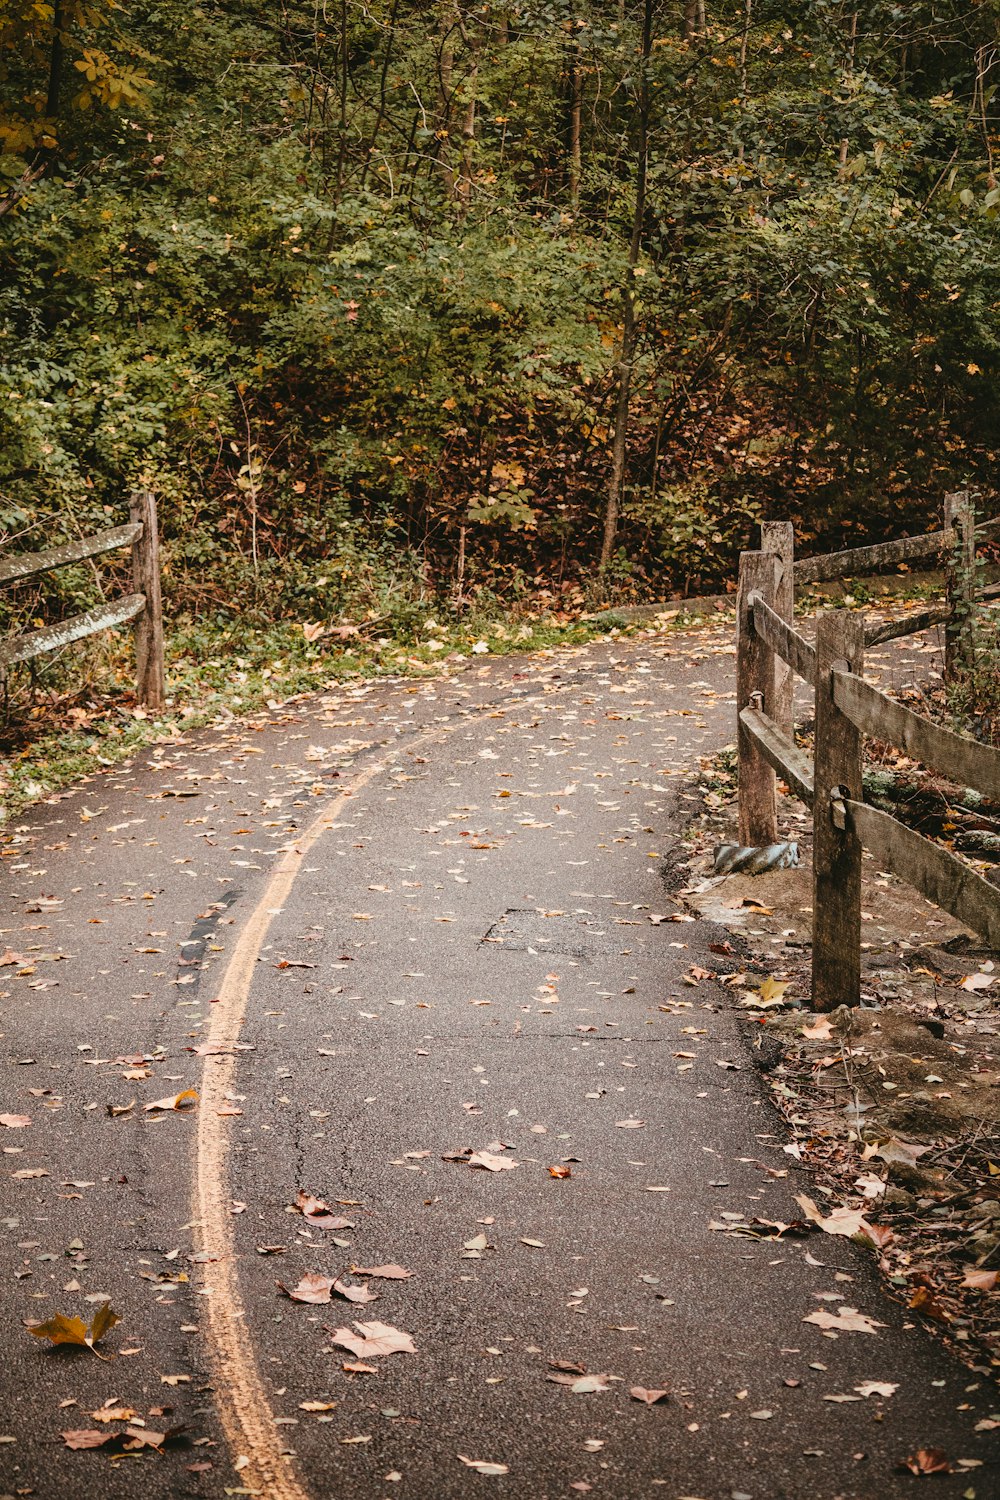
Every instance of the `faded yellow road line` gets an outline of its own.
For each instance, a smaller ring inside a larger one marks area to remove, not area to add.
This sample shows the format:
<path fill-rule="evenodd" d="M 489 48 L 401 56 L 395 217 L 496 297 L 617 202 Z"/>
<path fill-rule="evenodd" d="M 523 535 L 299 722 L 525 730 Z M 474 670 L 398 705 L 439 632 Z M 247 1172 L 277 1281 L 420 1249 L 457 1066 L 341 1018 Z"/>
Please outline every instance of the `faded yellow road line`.
<path fill-rule="evenodd" d="M 291 1457 L 279 1435 L 252 1347 L 252 1331 L 247 1325 L 237 1271 L 228 1169 L 230 1121 L 218 1113 L 234 1083 L 237 1055 L 231 1051 L 222 1055 L 205 1055 L 202 1072 L 194 1179 L 194 1220 L 197 1246 L 206 1256 L 203 1337 L 209 1360 L 217 1411 L 234 1459 L 241 1455 L 250 1461 L 239 1472 L 238 1484 L 271 1500 L 311 1500 L 295 1472 Z M 224 972 L 206 1040 L 213 1047 L 233 1047 L 244 1021 L 258 957 L 275 915 L 286 903 L 303 861 L 320 837 L 334 825 L 350 799 L 377 777 L 395 757 L 395 751 L 365 770 L 325 808 L 275 867 L 253 912 L 238 935 L 238 945 Z M 408 750 L 448 731 L 438 727 L 410 741 Z"/>

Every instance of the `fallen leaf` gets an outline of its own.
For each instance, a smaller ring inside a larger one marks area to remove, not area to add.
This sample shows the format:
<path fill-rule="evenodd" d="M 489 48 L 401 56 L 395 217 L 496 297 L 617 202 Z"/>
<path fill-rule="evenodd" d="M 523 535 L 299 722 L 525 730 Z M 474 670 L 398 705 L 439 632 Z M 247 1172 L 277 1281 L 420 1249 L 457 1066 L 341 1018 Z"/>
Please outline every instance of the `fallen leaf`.
<path fill-rule="evenodd" d="M 183 1428 L 177 1427 L 173 1428 L 168 1432 L 158 1432 L 145 1428 L 130 1427 L 126 1428 L 124 1436 L 131 1440 L 124 1446 L 133 1450 L 145 1447 L 161 1448 L 168 1438 L 180 1432 Z"/>
<path fill-rule="evenodd" d="M 996 1289 L 1000 1283 L 1000 1271 L 994 1270 L 983 1270 L 973 1267 L 965 1267 L 962 1286 L 968 1288 L 984 1291 L 991 1291 Z"/>
<path fill-rule="evenodd" d="M 822 1017 L 813 1024 L 801 1027 L 801 1034 L 806 1038 L 811 1040 L 826 1041 L 830 1040 L 833 1033 L 831 1023 L 827 1017 Z"/>
<path fill-rule="evenodd" d="M 309 1412 L 326 1412 L 334 1409 L 339 1404 L 336 1402 L 331 1402 L 317 1401 L 313 1400 L 299 1403 L 299 1409 Z"/>
<path fill-rule="evenodd" d="M 943 1450 L 936 1448 L 916 1450 L 916 1453 L 902 1460 L 896 1467 L 901 1470 L 907 1470 L 913 1474 L 920 1475 L 954 1472 Z"/>
<path fill-rule="evenodd" d="M 136 1416 L 136 1412 L 130 1407 L 118 1406 L 111 1404 L 90 1413 L 92 1420 L 100 1422 L 123 1421 L 132 1421 Z"/>
<path fill-rule="evenodd" d="M 835 1236 L 853 1237 L 858 1234 L 864 1234 L 875 1243 L 875 1236 L 865 1217 L 865 1211 L 861 1209 L 854 1210 L 843 1207 L 837 1208 L 825 1217 L 814 1202 L 807 1195 L 798 1195 L 795 1200 L 802 1209 L 808 1219 L 828 1234 Z"/>
<path fill-rule="evenodd" d="M 577 1376 L 571 1374 L 551 1373 L 546 1377 L 551 1382 L 566 1386 L 572 1394 L 582 1394 L 602 1392 L 609 1390 L 608 1377 L 604 1374 L 585 1374 Z"/>
<path fill-rule="evenodd" d="M 297 1196 L 295 1206 L 309 1221 L 310 1225 L 330 1231 L 355 1227 L 354 1221 L 335 1213 L 325 1201 L 301 1189 Z"/>
<path fill-rule="evenodd" d="M 978 972 L 963 978 L 959 987 L 966 991 L 972 992 L 987 989 L 992 985 L 996 976 Z"/>
<path fill-rule="evenodd" d="M 648 1405 L 653 1405 L 667 1398 L 669 1394 L 667 1390 L 649 1389 L 638 1386 L 629 1388 L 629 1395 L 634 1399 Z"/>
<path fill-rule="evenodd" d="M 557 1179 L 566 1179 L 571 1178 L 572 1174 L 571 1169 L 568 1165 L 553 1165 L 548 1167 L 548 1172 L 551 1177 Z"/>
<path fill-rule="evenodd" d="M 469 1458 L 462 1454 L 456 1455 L 464 1465 L 475 1470 L 479 1473 L 488 1476 L 495 1477 L 507 1474 L 511 1471 L 507 1465 L 494 1462 Z"/>
<path fill-rule="evenodd" d="M 355 1333 L 348 1327 L 329 1330 L 333 1344 L 346 1348 L 361 1359 L 402 1352 L 417 1353 L 411 1335 L 381 1322 L 356 1322 L 352 1325 L 359 1331 Z"/>
<path fill-rule="evenodd" d="M 520 1163 L 484 1150 L 476 1152 L 468 1157 L 468 1166 L 482 1168 L 491 1172 L 496 1172 L 517 1167 Z"/>
<path fill-rule="evenodd" d="M 149 1103 L 144 1106 L 146 1112 L 154 1110 L 175 1111 L 184 1109 L 189 1105 L 193 1106 L 197 1103 L 198 1095 L 194 1089 L 187 1089 L 173 1096 L 169 1096 Z"/>
<path fill-rule="evenodd" d="M 291 1300 L 312 1304 L 325 1304 L 331 1302 L 331 1290 L 335 1284 L 334 1278 L 327 1277 L 317 1273 L 306 1273 L 295 1287 L 290 1288 L 279 1282 L 275 1283 Z"/>
<path fill-rule="evenodd" d="M 334 1291 L 347 1300 L 356 1304 L 364 1304 L 377 1300 L 377 1295 L 369 1290 L 367 1286 L 348 1283 L 339 1278 L 332 1283 Z"/>
<path fill-rule="evenodd" d="M 877 1328 L 886 1326 L 852 1308 L 844 1306 L 839 1309 L 837 1315 L 833 1315 L 822 1308 L 804 1317 L 803 1321 L 814 1324 L 826 1330 L 855 1331 L 874 1334 Z"/>
<path fill-rule="evenodd" d="M 371 1267 L 352 1266 L 351 1269 L 353 1274 L 386 1279 L 396 1279 L 400 1280 L 412 1278 L 416 1273 L 394 1264 Z"/>
<path fill-rule="evenodd" d="M 867 1398 L 876 1395 L 884 1397 L 891 1397 L 899 1387 L 898 1384 L 884 1382 L 868 1381 L 852 1388 L 863 1397 Z"/>
<path fill-rule="evenodd" d="M 767 1007 L 779 1005 L 783 1003 L 785 993 L 790 987 L 790 981 L 782 982 L 777 981 L 771 976 L 767 976 L 757 992 L 762 1007 Z"/>
<path fill-rule="evenodd" d="M 67 1317 L 58 1313 L 44 1323 L 26 1325 L 33 1336 L 47 1339 L 55 1346 L 66 1344 L 93 1349 L 95 1344 L 121 1319 L 113 1311 L 109 1302 L 105 1302 L 95 1313 L 89 1329 L 78 1317 Z"/>
<path fill-rule="evenodd" d="M 60 1433 L 67 1448 L 74 1450 L 94 1449 L 118 1437 L 117 1433 L 100 1431 L 95 1429 L 65 1431 Z"/>
<path fill-rule="evenodd" d="M 929 1151 L 931 1147 L 918 1145 L 893 1138 L 878 1147 L 872 1154 L 889 1164 L 916 1164 L 920 1156 Z"/>
<path fill-rule="evenodd" d="M 924 1286 L 920 1286 L 915 1289 L 908 1302 L 908 1306 L 926 1316 L 940 1322 L 951 1322 L 951 1315 L 930 1289 Z"/>
<path fill-rule="evenodd" d="M 636 1119 L 628 1119 L 615 1122 L 616 1128 L 631 1129 L 636 1129 L 645 1127 L 647 1121 Z"/>
<path fill-rule="evenodd" d="M 0 1125 L 10 1128 L 22 1128 L 32 1125 L 31 1117 L 25 1115 L 9 1114 L 0 1114 Z"/>

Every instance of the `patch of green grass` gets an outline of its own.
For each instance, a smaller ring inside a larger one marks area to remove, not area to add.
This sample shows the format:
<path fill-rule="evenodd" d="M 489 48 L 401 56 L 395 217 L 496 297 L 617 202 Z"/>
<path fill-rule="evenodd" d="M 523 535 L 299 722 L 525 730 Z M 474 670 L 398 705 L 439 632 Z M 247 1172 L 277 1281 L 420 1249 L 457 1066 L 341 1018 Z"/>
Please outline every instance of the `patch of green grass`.
<path fill-rule="evenodd" d="M 420 627 L 404 637 L 364 633 L 342 640 L 322 638 L 310 644 L 300 627 L 287 622 L 251 629 L 239 622 L 183 623 L 169 627 L 167 637 L 167 709 L 155 718 L 136 706 L 131 684 L 132 650 L 128 634 L 104 636 L 68 659 L 43 667 L 40 680 L 50 682 L 48 704 L 37 698 L 30 710 L 25 702 L 18 726 L 20 747 L 0 758 L 0 822 L 8 822 L 30 804 L 99 769 L 119 763 L 147 745 L 161 742 L 229 715 L 245 716 L 331 684 L 381 676 L 429 677 L 469 660 L 582 644 L 605 632 L 588 622 L 541 615 L 521 622 L 477 613 L 452 621 L 429 611 Z M 89 687 L 73 694 L 69 685 L 82 677 Z"/>

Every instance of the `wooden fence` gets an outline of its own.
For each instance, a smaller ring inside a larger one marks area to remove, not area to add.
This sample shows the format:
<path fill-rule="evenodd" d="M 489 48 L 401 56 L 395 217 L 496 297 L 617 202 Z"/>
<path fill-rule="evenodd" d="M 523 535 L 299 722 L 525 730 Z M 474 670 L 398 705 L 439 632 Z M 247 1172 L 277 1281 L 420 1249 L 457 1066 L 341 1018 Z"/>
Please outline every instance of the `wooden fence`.
<path fill-rule="evenodd" d="M 761 847 L 777 842 L 776 772 L 813 811 L 813 902 L 812 1005 L 817 1011 L 860 1002 L 861 884 L 862 847 L 875 855 L 881 869 L 893 872 L 995 947 L 1000 947 L 1000 892 L 955 855 L 862 801 L 863 736 L 895 744 L 914 759 L 991 798 L 1000 799 L 1000 751 L 954 733 L 909 710 L 863 679 L 865 646 L 945 623 L 948 668 L 952 669 L 965 646 L 975 594 L 975 541 L 997 529 L 997 520 L 977 529 L 968 495 L 947 496 L 943 531 L 795 563 L 792 525 L 778 522 L 762 527 L 761 550 L 741 554 L 737 614 L 738 756 L 740 843 Z M 934 552 L 950 552 L 946 576 L 949 598 L 942 607 L 909 614 L 904 621 L 868 627 L 859 611 L 831 610 L 819 618 L 815 646 L 794 629 L 794 583 L 848 576 Z M 815 690 L 815 747 L 812 761 L 794 742 L 791 693 L 796 675 Z"/>
<path fill-rule="evenodd" d="M 106 629 L 135 620 L 136 678 L 137 697 L 144 706 L 160 711 L 165 703 L 162 612 L 156 502 L 151 492 L 139 492 L 132 497 L 130 522 L 83 539 L 0 561 L 0 584 L 18 581 L 131 545 L 133 593 L 68 619 L 0 642 L 0 678 L 11 667 Z"/>

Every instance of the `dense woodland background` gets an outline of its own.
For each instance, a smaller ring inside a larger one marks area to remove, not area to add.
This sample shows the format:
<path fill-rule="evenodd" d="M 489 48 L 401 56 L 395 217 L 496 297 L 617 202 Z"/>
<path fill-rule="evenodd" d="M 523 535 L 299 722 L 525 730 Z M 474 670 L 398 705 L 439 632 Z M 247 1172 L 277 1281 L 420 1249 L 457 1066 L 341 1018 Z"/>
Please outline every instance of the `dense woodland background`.
<path fill-rule="evenodd" d="M 758 517 L 794 519 L 802 551 L 922 528 L 938 517 L 942 491 L 966 480 L 990 489 L 998 451 L 1000 7 L 996 0 L 907 0 L 856 7 L 836 0 L 537 0 L 472 6 L 459 0 L 293 3 L 78 0 L 0 0 L 0 543 L 22 550 L 125 518 L 128 489 L 142 482 L 159 492 L 171 608 L 233 616 L 348 619 L 362 609 L 391 615 L 417 594 L 562 604 L 724 587 Z M 52 575 L 31 607 L 90 598 L 90 572 Z"/>

